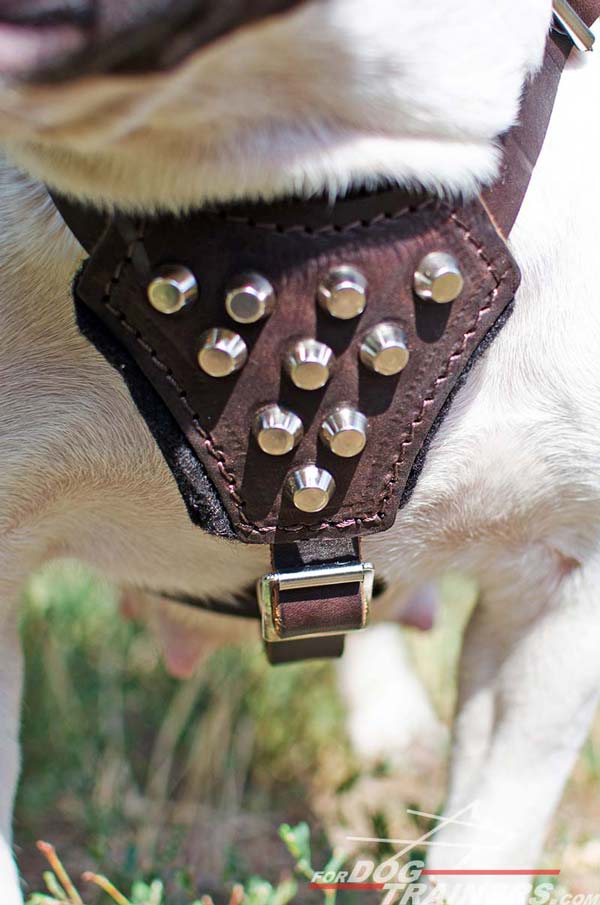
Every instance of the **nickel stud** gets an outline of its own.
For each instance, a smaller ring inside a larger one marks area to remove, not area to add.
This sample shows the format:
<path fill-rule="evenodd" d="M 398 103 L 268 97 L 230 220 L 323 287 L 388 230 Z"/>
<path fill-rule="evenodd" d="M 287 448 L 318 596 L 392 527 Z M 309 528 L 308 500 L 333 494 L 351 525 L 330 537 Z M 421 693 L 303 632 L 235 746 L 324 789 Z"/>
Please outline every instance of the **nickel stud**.
<path fill-rule="evenodd" d="M 352 267 L 344 265 L 331 270 L 319 285 L 317 296 L 319 304 L 332 316 L 338 319 L 347 320 L 357 317 L 364 311 L 367 303 L 367 280 L 361 272 Z"/>
<path fill-rule="evenodd" d="M 362 342 L 359 350 L 360 360 L 368 369 L 384 376 L 390 376 L 400 373 L 407 365 L 409 358 L 409 352 L 403 330 L 396 324 L 388 322 L 381 322 L 370 331 Z"/>
<path fill-rule="evenodd" d="M 294 413 L 276 404 L 271 404 L 263 408 L 256 414 L 253 426 L 253 432 L 260 449 L 268 455 L 277 456 L 285 455 L 293 450 L 300 441 L 303 435 L 303 426 L 299 417 Z"/>
<path fill-rule="evenodd" d="M 367 419 L 362 413 L 350 406 L 340 406 L 323 421 L 320 430 L 320 437 L 323 443 L 337 456 L 345 458 L 351 458 L 361 453 L 366 445 L 368 424 Z"/>
<path fill-rule="evenodd" d="M 247 347 L 244 341 L 237 333 L 225 328 L 212 328 L 203 334 L 197 357 L 200 368 L 211 377 L 219 378 L 226 377 L 240 370 L 246 362 L 248 355 Z"/>
<path fill-rule="evenodd" d="M 159 269 L 147 288 L 147 297 L 150 304 L 155 310 L 163 314 L 173 314 L 190 304 L 197 298 L 198 292 L 197 282 L 192 272 L 187 268 L 181 265 L 165 265 Z"/>
<path fill-rule="evenodd" d="M 461 294 L 464 284 L 463 277 L 456 259 L 450 254 L 443 252 L 433 252 L 426 255 L 421 261 L 414 275 L 414 290 L 418 297 L 423 300 L 442 304 L 452 302 Z"/>
<path fill-rule="evenodd" d="M 335 481 L 329 472 L 312 464 L 298 469 L 292 472 L 287 479 L 287 489 L 295 507 L 302 512 L 315 513 L 325 508 L 331 499 L 335 490 Z"/>
<path fill-rule="evenodd" d="M 287 373 L 296 387 L 305 390 L 314 390 L 322 388 L 328 382 L 334 357 L 332 350 L 326 344 L 310 338 L 297 341 L 284 359 L 284 363 Z"/>
<path fill-rule="evenodd" d="M 242 324 L 253 324 L 267 317 L 273 310 L 275 303 L 275 292 L 269 281 L 258 273 L 244 273 L 231 283 L 226 296 L 225 306 L 228 314 L 236 322 Z"/>

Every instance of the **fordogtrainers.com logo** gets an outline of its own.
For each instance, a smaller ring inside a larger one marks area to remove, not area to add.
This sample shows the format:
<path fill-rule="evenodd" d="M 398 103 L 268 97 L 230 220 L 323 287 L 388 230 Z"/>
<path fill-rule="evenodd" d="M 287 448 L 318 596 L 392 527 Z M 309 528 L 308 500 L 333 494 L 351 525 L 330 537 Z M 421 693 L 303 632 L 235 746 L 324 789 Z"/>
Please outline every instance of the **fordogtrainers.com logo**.
<path fill-rule="evenodd" d="M 398 845 L 399 849 L 394 855 L 380 862 L 367 858 L 360 859 L 349 869 L 314 873 L 310 888 L 324 891 L 344 890 L 381 892 L 381 905 L 480 905 L 518 902 L 529 905 L 600 905 L 600 892 L 571 894 L 559 887 L 560 869 L 488 869 L 470 867 L 474 863 L 481 864 L 487 849 L 491 862 L 493 854 L 501 849 L 502 843 L 494 829 L 476 822 L 477 802 L 453 816 L 444 817 L 413 810 L 407 813 L 434 821 L 434 828 L 415 840 L 349 836 L 348 841 L 375 844 Z M 456 863 L 449 869 L 428 868 L 423 860 L 406 860 L 417 850 L 437 847 L 457 850 Z M 472 833 L 462 852 L 462 843 L 455 841 L 449 843 L 436 838 L 442 829 L 451 825 L 478 830 L 476 845 Z"/>

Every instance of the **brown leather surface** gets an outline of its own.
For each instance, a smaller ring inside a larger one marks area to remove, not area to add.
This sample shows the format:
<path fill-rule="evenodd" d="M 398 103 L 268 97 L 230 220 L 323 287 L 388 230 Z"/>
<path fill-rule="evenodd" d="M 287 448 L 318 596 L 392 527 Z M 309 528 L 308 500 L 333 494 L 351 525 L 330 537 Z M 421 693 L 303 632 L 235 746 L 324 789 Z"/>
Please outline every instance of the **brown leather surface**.
<path fill-rule="evenodd" d="M 320 659 L 338 659 L 344 654 L 344 635 L 337 635 L 329 637 L 318 637 L 307 640 L 290 641 L 277 643 L 265 643 L 265 651 L 270 665 L 284 665 L 289 663 Z"/>
<path fill-rule="evenodd" d="M 568 37 L 553 30 L 547 41 L 543 65 L 540 71 L 527 85 L 523 95 L 518 123 L 503 138 L 503 160 L 500 177 L 482 195 L 483 201 L 502 234 L 508 236 L 516 220 L 546 136 L 560 81 L 567 60 L 574 48 Z M 600 16 L 600 0 L 572 0 L 571 5 L 589 26 Z"/>
<path fill-rule="evenodd" d="M 168 217 L 137 223 L 118 217 L 95 250 L 77 285 L 77 297 L 92 308 L 127 348 L 168 405 L 211 476 L 241 540 L 258 543 L 370 533 L 390 527 L 412 463 L 439 410 L 468 359 L 516 291 L 518 269 L 479 201 L 458 209 L 430 199 L 408 199 L 403 192 L 391 191 L 339 202 L 334 209 L 324 201 L 241 207 L 199 212 L 180 220 Z M 319 279 L 336 264 L 354 264 L 367 276 L 370 300 L 362 317 L 344 322 L 332 318 L 318 307 L 315 296 Z M 318 338 L 332 347 L 338 359 L 331 381 L 323 391 L 309 392 L 296 389 L 282 371 L 282 355 L 292 340 L 305 336 Z M 246 270 L 256 270 L 270 279 L 279 300 L 271 317 L 256 326 L 234 325 L 223 308 L 227 281 Z M 462 296 L 449 306 L 416 301 L 412 289 L 413 272 L 424 254 L 440 249 L 455 254 L 466 279 Z M 408 366 L 397 378 L 374 375 L 358 362 L 358 346 L 363 336 L 381 320 L 392 320 L 403 326 L 412 355 Z M 303 420 L 306 436 L 293 454 L 273 459 L 260 451 L 251 435 L 251 423 L 258 407 L 276 400 L 296 412 Z M 209 377 L 198 368 L 196 357 L 201 333 L 216 324 L 236 329 L 249 345 L 250 359 L 239 374 L 222 380 Z M 173 261 L 191 267 L 201 287 L 196 304 L 174 316 L 161 315 L 148 304 L 145 289 L 157 267 Z M 368 417 L 370 436 L 363 454 L 353 459 L 336 458 L 318 440 L 318 429 L 325 416 L 340 402 L 353 403 Z M 312 461 L 332 472 L 338 488 L 328 508 L 315 516 L 297 512 L 282 489 L 289 470 Z"/>
<path fill-rule="evenodd" d="M 593 25 L 596 20 L 600 17 L 600 4 L 599 0 L 569 0 L 571 5 L 585 22 L 589 26 Z"/>
<path fill-rule="evenodd" d="M 277 593 L 274 608 L 274 618 L 279 636 L 284 640 L 292 636 L 314 632 L 316 612 L 321 631 L 339 634 L 360 629 L 365 625 L 365 614 L 361 596 L 359 583 L 344 584 L 283 591 Z M 273 546 L 272 563 L 275 572 L 297 571 L 315 565 L 353 563 L 361 562 L 358 538 L 341 538 L 291 544 L 278 544 Z"/>
<path fill-rule="evenodd" d="M 516 220 L 546 135 L 563 69 L 572 47 L 571 42 L 564 36 L 554 32 L 547 42 L 543 68 L 530 83 L 524 94 L 518 123 L 503 139 L 503 159 L 500 177 L 481 196 L 502 234 L 508 236 Z"/>
<path fill-rule="evenodd" d="M 344 650 L 344 634 L 365 628 L 367 612 L 358 582 L 344 585 L 317 587 L 277 592 L 274 604 L 274 618 L 282 641 L 266 644 L 267 655 L 272 664 L 285 663 L 299 660 L 340 657 Z M 274 545 L 272 549 L 272 565 L 275 572 L 297 571 L 315 565 L 354 563 L 360 562 L 360 546 L 358 538 L 342 538 L 334 540 L 323 540 Z M 317 630 L 329 634 L 325 636 L 287 641 L 286 637 L 312 633 Z"/>

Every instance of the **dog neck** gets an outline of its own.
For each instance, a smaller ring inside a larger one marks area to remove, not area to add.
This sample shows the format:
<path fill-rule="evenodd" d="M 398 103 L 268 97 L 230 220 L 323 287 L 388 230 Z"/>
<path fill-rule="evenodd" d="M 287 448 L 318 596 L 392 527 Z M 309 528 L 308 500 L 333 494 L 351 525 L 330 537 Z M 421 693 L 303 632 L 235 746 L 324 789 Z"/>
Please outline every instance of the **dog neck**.
<path fill-rule="evenodd" d="M 188 209 L 206 202 L 319 194 L 343 195 L 351 188 L 368 188 L 390 181 L 403 186 L 419 185 L 438 194 L 474 194 L 497 175 L 500 156 L 495 139 L 515 124 L 523 82 L 540 67 L 551 12 L 548 0 L 528 0 L 515 18 L 511 1 L 461 0 L 450 5 L 442 0 L 416 7 L 410 0 L 373 0 L 366 20 L 359 0 L 331 0 L 305 5 L 289 13 L 240 30 L 204 48 L 174 70 L 157 74 L 86 78 L 59 85 L 22 87 L 3 96 L 2 133 L 20 163 L 49 185 L 85 200 L 137 211 Z M 503 34 L 502 53 L 498 53 L 498 34 Z"/>

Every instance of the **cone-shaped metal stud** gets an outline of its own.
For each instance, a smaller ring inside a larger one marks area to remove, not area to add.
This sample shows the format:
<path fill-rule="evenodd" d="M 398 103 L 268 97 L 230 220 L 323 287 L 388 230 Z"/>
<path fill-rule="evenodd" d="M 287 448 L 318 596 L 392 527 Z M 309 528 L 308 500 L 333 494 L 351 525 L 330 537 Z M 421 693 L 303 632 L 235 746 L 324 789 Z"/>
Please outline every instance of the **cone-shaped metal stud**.
<path fill-rule="evenodd" d="M 273 310 L 275 303 L 275 292 L 268 280 L 259 274 L 255 273 L 246 273 L 241 275 L 230 284 L 225 301 L 226 310 L 231 318 L 238 323 L 245 324 L 255 323 L 268 316 Z"/>
<path fill-rule="evenodd" d="M 293 501 L 295 507 L 300 511 L 312 513 L 318 512 L 325 508 L 331 499 L 335 490 L 335 481 L 329 472 L 314 465 L 308 465 L 296 470 L 290 474 L 287 480 L 287 490 Z"/>
<path fill-rule="evenodd" d="M 246 362 L 248 355 L 246 344 L 238 334 L 225 328 L 212 328 L 203 334 L 198 354 L 198 364 L 203 371 L 212 377 L 221 378 L 240 370 Z"/>
<path fill-rule="evenodd" d="M 409 354 L 404 333 L 400 327 L 394 323 L 382 322 L 372 329 L 361 344 L 359 352 L 361 361 L 367 368 L 381 375 L 388 376 L 398 374 L 407 365 L 409 358 Z"/>
<path fill-rule="evenodd" d="M 285 367 L 292 381 L 298 388 L 306 390 L 315 390 L 323 387 L 329 379 L 334 358 L 332 350 L 325 344 L 313 339 L 309 338 L 297 341 L 285 357 L 284 362 Z"/>
<path fill-rule="evenodd" d="M 187 268 L 181 265 L 164 265 L 156 274 L 154 278 L 147 287 L 147 298 L 153 308 L 163 314 L 174 314 L 193 302 L 198 294 L 198 285 L 193 273 Z"/>
<path fill-rule="evenodd" d="M 255 417 L 253 428 L 254 435 L 258 444 L 262 451 L 269 455 L 278 456 L 287 454 L 295 448 L 303 436 L 303 427 L 301 419 L 294 413 L 276 404 L 272 404 L 260 410 Z"/>
<path fill-rule="evenodd" d="M 367 303 L 367 280 L 361 272 L 350 266 L 341 266 L 331 270 L 319 285 L 317 296 L 320 305 L 334 317 L 339 319 L 346 320 L 356 317 L 362 313 Z"/>
<path fill-rule="evenodd" d="M 454 301 L 462 292 L 464 284 L 463 277 L 456 259 L 450 254 L 443 252 L 432 252 L 422 259 L 414 275 L 414 286 L 415 292 L 422 300 L 444 304 Z"/>
<path fill-rule="evenodd" d="M 320 437 L 322 441 L 335 455 L 346 458 L 351 458 L 361 453 L 366 445 L 368 424 L 367 419 L 361 412 L 349 406 L 340 406 L 325 419 L 321 426 Z"/>

